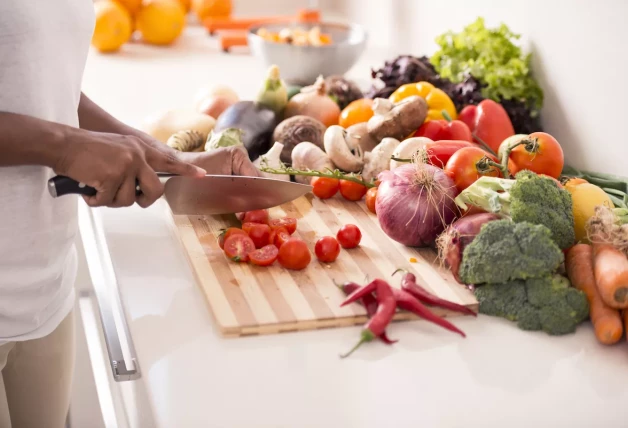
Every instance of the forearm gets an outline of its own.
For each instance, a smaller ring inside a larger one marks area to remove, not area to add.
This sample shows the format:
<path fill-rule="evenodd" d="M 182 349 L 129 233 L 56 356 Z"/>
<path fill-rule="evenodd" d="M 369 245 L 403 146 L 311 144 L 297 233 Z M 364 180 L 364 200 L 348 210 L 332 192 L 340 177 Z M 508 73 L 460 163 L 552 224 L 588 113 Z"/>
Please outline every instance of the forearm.
<path fill-rule="evenodd" d="M 101 108 L 84 94 L 82 93 L 78 111 L 80 128 L 91 131 L 98 132 L 112 133 L 124 135 L 133 135 L 139 137 L 144 136 L 142 132 L 121 122 Z"/>
<path fill-rule="evenodd" d="M 26 165 L 41 165 L 53 168 L 63 156 L 66 138 L 79 130 L 68 126 L 42 120 L 29 116 L 11 113 L 0 112 L 0 167 Z"/>

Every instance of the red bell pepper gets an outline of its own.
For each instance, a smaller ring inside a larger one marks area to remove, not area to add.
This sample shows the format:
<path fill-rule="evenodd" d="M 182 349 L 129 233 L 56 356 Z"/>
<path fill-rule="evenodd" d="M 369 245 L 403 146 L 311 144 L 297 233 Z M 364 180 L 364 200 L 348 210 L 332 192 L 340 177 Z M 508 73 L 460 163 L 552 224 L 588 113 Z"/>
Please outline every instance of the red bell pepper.
<path fill-rule="evenodd" d="M 473 141 L 471 132 L 467 124 L 459 120 L 454 120 L 450 121 L 444 120 L 431 120 L 426 122 L 414 133 L 413 137 L 424 137 L 429 138 L 434 141 L 447 140 L 460 140 L 472 142 Z"/>
<path fill-rule="evenodd" d="M 487 145 L 495 153 L 497 153 L 502 142 L 507 138 L 515 134 L 514 128 L 510 119 L 506 111 L 502 105 L 492 100 L 486 99 L 479 103 L 477 106 L 471 105 L 464 107 L 458 116 L 458 119 L 465 123 L 469 128 L 472 133 L 473 137 L 478 143 Z"/>
<path fill-rule="evenodd" d="M 424 147 L 427 152 L 428 158 L 428 163 L 440 168 L 444 168 L 450 158 L 460 149 L 466 147 L 477 147 L 477 145 L 471 142 L 458 140 L 440 140 L 442 141 L 427 142 Z"/>

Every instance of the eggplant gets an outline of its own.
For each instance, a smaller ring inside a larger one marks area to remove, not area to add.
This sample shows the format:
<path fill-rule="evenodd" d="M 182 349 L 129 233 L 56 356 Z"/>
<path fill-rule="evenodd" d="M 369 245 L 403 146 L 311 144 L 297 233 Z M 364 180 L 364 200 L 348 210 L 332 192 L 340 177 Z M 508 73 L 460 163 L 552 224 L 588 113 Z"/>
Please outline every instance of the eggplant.
<path fill-rule="evenodd" d="M 272 143 L 272 139 L 273 131 L 280 121 L 280 116 L 272 109 L 263 104 L 252 101 L 239 101 L 226 109 L 219 117 L 214 127 L 214 132 L 220 132 L 228 128 L 239 128 L 242 132 L 242 141 L 249 155 L 250 160 L 253 161 L 270 150 Z"/>

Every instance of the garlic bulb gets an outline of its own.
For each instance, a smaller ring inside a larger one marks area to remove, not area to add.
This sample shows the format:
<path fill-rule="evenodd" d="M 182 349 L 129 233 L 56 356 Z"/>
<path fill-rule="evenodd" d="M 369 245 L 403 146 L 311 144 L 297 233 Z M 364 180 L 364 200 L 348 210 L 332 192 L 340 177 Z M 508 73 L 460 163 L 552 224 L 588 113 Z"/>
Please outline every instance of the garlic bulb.
<path fill-rule="evenodd" d="M 183 131 L 179 131 L 169 137 L 166 143 L 168 146 L 178 151 L 185 152 L 203 151 L 205 140 L 204 135 L 198 131 L 194 130 L 187 130 Z"/>
<path fill-rule="evenodd" d="M 253 162 L 254 166 L 258 168 L 265 167 L 276 169 L 280 169 L 282 165 L 280 158 L 284 145 L 276 141 L 274 144 L 266 154 L 260 156 Z M 277 174 L 267 173 L 262 171 L 261 174 L 263 177 L 277 179 L 286 181 L 290 181 L 290 176 L 283 174 Z"/>

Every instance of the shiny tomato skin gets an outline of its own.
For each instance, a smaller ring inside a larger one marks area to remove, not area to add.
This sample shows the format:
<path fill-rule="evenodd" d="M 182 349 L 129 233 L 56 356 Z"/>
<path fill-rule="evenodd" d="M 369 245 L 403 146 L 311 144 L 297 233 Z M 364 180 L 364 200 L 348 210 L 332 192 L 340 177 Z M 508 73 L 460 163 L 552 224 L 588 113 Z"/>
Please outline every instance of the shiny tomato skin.
<path fill-rule="evenodd" d="M 253 240 L 256 249 L 262 248 L 270 243 L 270 237 L 271 231 L 270 227 L 266 224 L 252 223 L 243 223 L 243 229 L 249 236 Z"/>
<path fill-rule="evenodd" d="M 240 234 L 235 234 L 225 240 L 224 251 L 227 257 L 236 262 L 247 262 L 249 259 L 249 253 L 255 250 L 255 246 L 253 240 L 248 236 Z"/>
<path fill-rule="evenodd" d="M 282 227 L 286 229 L 289 234 L 291 235 L 296 231 L 297 227 L 297 222 L 296 218 L 290 217 L 286 217 L 279 219 L 274 219 L 270 220 L 268 224 L 272 230 Z"/>
<path fill-rule="evenodd" d="M 224 250 L 224 244 L 225 240 L 229 238 L 231 235 L 236 234 L 240 234 L 247 235 L 247 233 L 243 230 L 239 228 L 234 227 L 230 227 L 220 233 L 218 240 L 219 247 Z"/>
<path fill-rule="evenodd" d="M 249 254 L 249 259 L 252 264 L 259 266 L 269 266 L 273 264 L 277 258 L 279 251 L 277 247 L 273 245 L 267 245 L 250 253 Z"/>
<path fill-rule="evenodd" d="M 376 215 L 376 210 L 375 206 L 377 193 L 377 187 L 369 188 L 366 194 L 366 205 L 370 212 L 371 212 Z"/>
<path fill-rule="evenodd" d="M 449 140 L 459 140 L 471 142 L 473 141 L 471 132 L 466 124 L 459 120 L 455 120 L 448 122 L 445 120 L 431 120 L 426 122 L 416 131 L 415 136 L 428 138 L 434 141 Z"/>
<path fill-rule="evenodd" d="M 323 177 L 313 177 L 311 181 L 311 185 L 313 188 L 312 193 L 320 199 L 328 199 L 334 196 L 338 192 L 339 188 L 339 180 L 331 178 Z"/>
<path fill-rule="evenodd" d="M 341 228 L 338 232 L 336 237 L 339 243 L 343 248 L 348 249 L 354 248 L 358 246 L 361 240 L 362 236 L 360 229 L 355 225 L 351 224 L 347 224 Z"/>
<path fill-rule="evenodd" d="M 338 242 L 334 237 L 330 236 L 325 236 L 316 241 L 315 247 L 315 252 L 317 259 L 321 261 L 321 262 L 330 263 L 336 260 L 340 252 L 340 246 Z"/>
<path fill-rule="evenodd" d="M 497 163 L 497 158 L 478 147 L 467 147 L 459 150 L 454 153 L 448 161 L 444 169 L 445 173 L 452 178 L 459 192 L 467 188 L 482 176 L 500 177 L 501 173 L 497 167 L 491 167 L 485 172 L 480 172 L 477 167 L 477 162 L 483 158 L 487 157 Z"/>
<path fill-rule="evenodd" d="M 242 216 L 241 213 L 237 214 L 238 217 L 242 217 L 240 221 L 243 223 L 254 223 L 267 224 L 269 220 L 269 214 L 267 210 L 255 210 L 244 213 Z"/>
<path fill-rule="evenodd" d="M 306 243 L 299 238 L 291 237 L 283 244 L 279 250 L 278 259 L 278 263 L 285 268 L 293 270 L 301 270 L 307 267 L 311 260 L 311 255 Z"/>
<path fill-rule="evenodd" d="M 358 201 L 362 199 L 368 190 L 366 186 L 347 180 L 340 180 L 340 192 L 343 197 L 347 200 L 352 201 Z"/>
<path fill-rule="evenodd" d="M 525 170 L 529 170 L 538 174 L 543 174 L 558 179 L 562 172 L 564 164 L 564 153 L 558 141 L 552 135 L 542 132 L 536 132 L 529 135 L 528 139 L 536 142 L 536 147 L 533 148 L 528 145 L 521 145 L 514 148 L 510 154 L 510 158 L 512 165 L 511 174 L 514 175 L 520 171 Z"/>
<path fill-rule="evenodd" d="M 268 243 L 275 245 L 278 249 L 290 238 L 290 234 L 285 227 L 279 227 L 271 231 L 271 235 Z"/>

